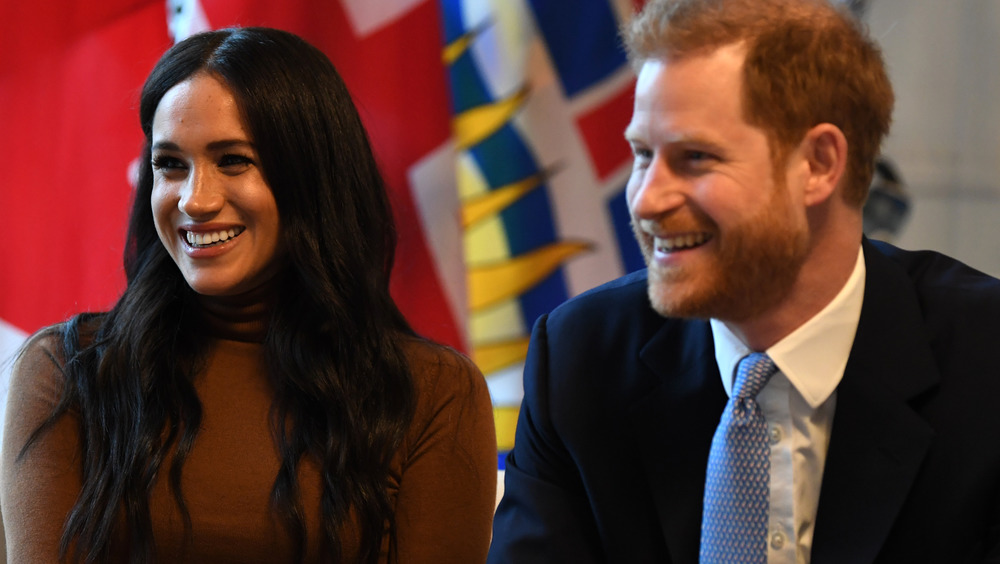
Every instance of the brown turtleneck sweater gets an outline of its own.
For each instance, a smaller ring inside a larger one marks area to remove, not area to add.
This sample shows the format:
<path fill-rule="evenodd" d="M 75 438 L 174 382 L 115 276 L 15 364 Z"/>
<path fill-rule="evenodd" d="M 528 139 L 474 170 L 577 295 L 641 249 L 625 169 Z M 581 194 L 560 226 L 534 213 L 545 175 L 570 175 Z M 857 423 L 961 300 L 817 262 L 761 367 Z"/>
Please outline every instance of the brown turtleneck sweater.
<path fill-rule="evenodd" d="M 263 306 L 206 302 L 206 318 L 215 338 L 205 370 L 196 377 L 196 388 L 203 407 L 203 423 L 184 468 L 182 488 L 193 525 L 186 553 L 181 552 L 183 523 L 165 478 L 158 481 L 151 495 L 154 536 L 160 562 L 288 562 L 292 556 L 292 542 L 269 508 L 269 497 L 279 463 L 268 422 L 272 393 L 262 365 Z M 468 359 L 448 349 L 414 340 L 405 345 L 414 378 L 417 402 L 415 417 L 392 464 L 390 492 L 395 502 L 400 562 L 436 564 L 484 562 L 489 543 L 496 484 L 496 447 L 490 398 L 481 373 Z M 57 403 L 63 383 L 52 338 L 34 339 L 15 366 L 11 380 L 2 453 L 0 496 L 9 562 L 55 562 L 64 519 L 79 495 L 81 475 L 76 412 L 64 417 L 17 461 L 17 453 L 28 437 Z M 318 562 L 320 476 L 315 462 L 303 459 L 299 480 L 308 533 L 307 562 Z M 357 538 L 344 538 L 348 563 L 357 548 Z"/>

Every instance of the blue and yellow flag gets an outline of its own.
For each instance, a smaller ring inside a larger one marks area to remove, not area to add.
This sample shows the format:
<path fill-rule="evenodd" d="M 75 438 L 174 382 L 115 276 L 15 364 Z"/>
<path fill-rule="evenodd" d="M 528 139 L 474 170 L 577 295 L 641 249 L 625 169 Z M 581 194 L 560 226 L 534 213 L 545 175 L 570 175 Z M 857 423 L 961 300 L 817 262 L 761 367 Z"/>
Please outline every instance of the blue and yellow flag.
<path fill-rule="evenodd" d="M 644 265 L 630 228 L 624 190 L 629 173 L 630 153 L 622 134 L 631 114 L 634 77 L 621 47 L 617 31 L 621 21 L 630 15 L 633 3 L 608 0 L 441 0 L 445 44 L 443 54 L 451 85 L 454 141 L 459 153 L 456 164 L 465 254 L 469 352 L 487 377 L 494 403 L 501 469 L 505 452 L 513 446 L 515 424 L 522 395 L 521 375 L 533 321 L 571 296 Z"/>

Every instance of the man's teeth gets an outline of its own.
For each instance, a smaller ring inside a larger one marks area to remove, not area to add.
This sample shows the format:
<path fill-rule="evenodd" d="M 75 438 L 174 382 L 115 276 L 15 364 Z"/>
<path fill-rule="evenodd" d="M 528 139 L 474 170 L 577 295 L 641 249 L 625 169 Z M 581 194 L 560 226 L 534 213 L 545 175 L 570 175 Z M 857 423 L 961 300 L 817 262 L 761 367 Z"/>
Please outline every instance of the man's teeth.
<path fill-rule="evenodd" d="M 194 233 L 190 231 L 186 231 L 186 239 L 189 245 L 196 247 L 205 247 L 225 241 L 236 236 L 242 232 L 244 228 L 231 228 L 231 229 L 208 233 Z"/>
<path fill-rule="evenodd" d="M 666 252 L 670 252 L 698 246 L 706 242 L 710 237 L 704 233 L 692 233 L 666 238 L 656 238 L 656 248 L 661 251 Z"/>

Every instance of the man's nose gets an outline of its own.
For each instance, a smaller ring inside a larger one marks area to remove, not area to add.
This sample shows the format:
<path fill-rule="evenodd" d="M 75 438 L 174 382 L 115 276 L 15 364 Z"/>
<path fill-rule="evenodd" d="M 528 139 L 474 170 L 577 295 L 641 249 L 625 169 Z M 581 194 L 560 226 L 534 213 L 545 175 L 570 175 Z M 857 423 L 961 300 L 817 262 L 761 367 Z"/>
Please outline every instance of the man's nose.
<path fill-rule="evenodd" d="M 687 199 L 688 183 L 673 172 L 663 159 L 655 157 L 645 169 L 634 174 L 630 182 L 634 182 L 629 203 L 633 217 L 643 219 L 652 219 L 682 207 Z"/>

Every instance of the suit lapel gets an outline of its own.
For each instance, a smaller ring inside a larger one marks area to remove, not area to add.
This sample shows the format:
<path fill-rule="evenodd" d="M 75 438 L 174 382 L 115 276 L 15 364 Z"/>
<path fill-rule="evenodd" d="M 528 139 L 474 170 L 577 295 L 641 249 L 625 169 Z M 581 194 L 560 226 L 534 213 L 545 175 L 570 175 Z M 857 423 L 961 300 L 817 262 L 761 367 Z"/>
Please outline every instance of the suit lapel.
<path fill-rule="evenodd" d="M 813 564 L 842 563 L 869 563 L 875 560 L 903 504 L 933 437 L 933 431 L 908 402 L 936 385 L 938 376 L 923 325 L 918 299 L 905 272 L 866 241 L 864 245 L 867 272 L 864 302 L 858 329 L 842 382 L 837 390 L 835 415 L 820 494 L 812 553 Z"/>
<path fill-rule="evenodd" d="M 705 470 L 710 443 L 726 400 L 725 394 L 715 361 L 710 329 L 707 322 L 697 321 L 684 322 L 668 321 L 640 352 L 641 361 L 659 383 L 651 392 L 636 400 L 630 412 L 631 423 L 643 446 L 641 456 L 668 549 L 674 561 L 697 561 Z"/>

